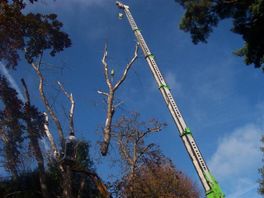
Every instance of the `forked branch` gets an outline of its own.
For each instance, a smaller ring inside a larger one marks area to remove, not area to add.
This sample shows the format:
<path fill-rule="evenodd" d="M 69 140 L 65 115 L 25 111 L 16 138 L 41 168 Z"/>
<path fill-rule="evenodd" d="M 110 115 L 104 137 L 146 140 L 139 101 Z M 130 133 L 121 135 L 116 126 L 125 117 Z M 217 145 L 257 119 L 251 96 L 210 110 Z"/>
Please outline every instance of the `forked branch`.
<path fill-rule="evenodd" d="M 102 61 L 102 63 L 104 67 L 104 75 L 105 81 L 108 87 L 108 93 L 102 91 L 98 91 L 98 93 L 103 95 L 107 97 L 107 109 L 106 118 L 103 135 L 103 141 L 101 145 L 101 153 L 104 157 L 107 154 L 109 145 L 110 144 L 111 134 L 111 129 L 112 121 L 115 111 L 116 107 L 120 105 L 121 104 L 115 105 L 114 104 L 114 96 L 116 91 L 125 80 L 127 76 L 128 72 L 138 57 L 138 54 L 139 44 L 137 43 L 135 48 L 134 55 L 128 64 L 127 64 L 125 69 L 121 77 L 117 82 L 116 84 L 113 84 L 110 79 L 110 75 L 114 76 L 114 73 L 109 74 L 109 67 L 107 61 L 107 57 L 108 53 L 107 48 L 107 44 L 105 47 L 103 56 Z"/>

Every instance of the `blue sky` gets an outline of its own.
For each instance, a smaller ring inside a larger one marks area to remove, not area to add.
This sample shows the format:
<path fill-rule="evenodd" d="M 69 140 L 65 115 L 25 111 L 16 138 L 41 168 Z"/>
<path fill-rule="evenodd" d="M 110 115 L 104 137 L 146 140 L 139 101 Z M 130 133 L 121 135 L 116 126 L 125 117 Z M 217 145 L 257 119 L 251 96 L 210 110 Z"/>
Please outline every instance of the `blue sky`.
<path fill-rule="evenodd" d="M 240 37 L 230 32 L 231 22 L 227 20 L 222 22 L 209 39 L 207 44 L 192 45 L 189 34 L 179 30 L 178 26 L 183 10 L 172 0 L 127 0 L 123 2 L 128 4 L 137 23 L 151 50 L 155 54 L 157 62 L 169 85 L 180 109 L 193 134 L 210 169 L 217 179 L 228 198 L 258 198 L 257 189 L 258 169 L 261 165 L 260 138 L 263 133 L 264 101 L 264 94 L 261 88 L 264 81 L 264 74 L 250 66 L 245 66 L 242 59 L 233 55 L 232 52 L 240 47 L 243 43 Z M 100 155 L 96 143 L 101 137 L 96 132 L 99 126 L 104 123 L 105 115 L 105 106 L 101 96 L 97 94 L 97 90 L 107 90 L 103 77 L 103 68 L 101 61 L 105 41 L 109 47 L 109 65 L 113 67 L 118 75 L 133 55 L 135 43 L 135 38 L 126 19 L 118 20 L 117 15 L 119 11 L 116 7 L 114 0 L 79 0 L 49 1 L 41 1 L 32 8 L 35 11 L 58 13 L 60 19 L 64 24 L 64 30 L 70 34 L 73 43 L 72 47 L 52 59 L 46 57 L 44 60 L 55 65 L 44 69 L 44 73 L 47 78 L 46 86 L 51 99 L 55 102 L 57 111 L 61 112 L 62 104 L 68 109 L 67 102 L 61 95 L 57 96 L 56 80 L 60 80 L 66 89 L 73 93 L 76 103 L 75 125 L 79 137 L 88 139 L 93 145 L 92 154 L 95 159 Z M 116 116 L 132 111 L 140 112 L 143 119 L 155 118 L 168 123 L 168 127 L 159 134 L 154 136 L 148 140 L 158 144 L 166 155 L 173 160 L 174 164 L 192 178 L 201 187 L 195 171 L 179 137 L 178 132 L 170 116 L 147 65 L 140 50 L 139 58 L 128 75 L 127 80 L 118 91 L 117 97 L 124 102 Z M 30 85 L 32 97 L 36 104 L 40 106 L 37 88 L 37 79 L 30 66 L 22 62 L 16 71 L 9 72 L 14 78 L 13 85 L 19 87 L 19 79 L 23 76 Z M 97 166 L 98 173 L 106 180 L 112 175 L 118 173 L 118 167 L 109 168 L 112 164 L 100 159 Z M 59 113 L 66 128 L 67 123 L 63 113 Z M 7 73 L 0 67 L 2 73 Z"/>

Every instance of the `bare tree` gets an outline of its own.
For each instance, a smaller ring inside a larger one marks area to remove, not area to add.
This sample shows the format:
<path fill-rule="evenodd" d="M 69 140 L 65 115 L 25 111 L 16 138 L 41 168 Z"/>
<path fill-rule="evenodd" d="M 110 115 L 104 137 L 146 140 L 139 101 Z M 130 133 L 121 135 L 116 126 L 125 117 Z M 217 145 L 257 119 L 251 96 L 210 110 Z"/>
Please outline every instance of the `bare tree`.
<path fill-rule="evenodd" d="M 155 158 L 155 155 L 159 155 L 158 150 L 156 145 L 152 143 L 148 144 L 145 143 L 145 139 L 149 136 L 153 134 L 161 131 L 167 124 L 159 122 L 155 118 L 145 122 L 139 120 L 140 113 L 131 113 L 129 117 L 123 116 L 113 125 L 115 132 L 117 136 L 117 141 L 119 149 L 120 154 L 125 163 L 128 165 L 131 177 L 133 177 L 136 169 L 149 158 Z"/>
<path fill-rule="evenodd" d="M 74 177 L 72 172 L 85 173 L 90 177 L 94 177 L 95 174 L 87 170 L 83 167 L 80 168 L 79 164 L 73 161 L 76 156 L 78 152 L 78 146 L 79 143 L 74 140 L 71 145 L 72 138 L 75 138 L 74 119 L 75 101 L 72 93 L 67 92 L 62 83 L 58 82 L 59 87 L 71 104 L 68 116 L 69 120 L 69 138 L 65 141 L 60 121 L 49 103 L 47 98 L 45 94 L 43 85 L 45 80 L 40 69 L 42 63 L 40 57 L 38 64 L 33 63 L 31 64 L 33 68 L 37 74 L 39 78 L 39 89 L 40 95 L 45 106 L 52 119 L 56 125 L 62 148 L 64 152 L 63 156 L 58 155 L 58 151 L 55 144 L 53 135 L 50 131 L 47 123 L 44 124 L 45 129 L 45 133 L 49 141 L 55 157 L 56 163 L 59 167 L 60 172 L 62 176 L 62 181 L 63 197 L 67 198 L 71 198 L 74 196 L 72 191 L 73 185 L 72 180 Z M 97 176 L 97 179 L 93 181 L 102 195 L 102 196 L 106 198 L 110 196 L 101 180 Z M 83 180 L 80 183 L 80 188 L 78 192 L 78 196 L 80 197 L 84 187 L 84 182 L 87 180 Z M 70 149 L 74 149 L 72 156 L 67 156 L 67 149 L 68 145 L 74 146 Z M 46 114 L 46 120 L 48 117 Z M 69 157 L 72 158 L 72 159 L 67 158 Z"/>
<path fill-rule="evenodd" d="M 74 125 L 74 113 L 75 103 L 72 92 L 70 95 L 66 90 L 65 90 L 62 84 L 59 81 L 57 82 L 60 88 L 69 101 L 70 101 L 71 105 L 69 113 L 69 136 L 75 136 Z M 72 197 L 72 192 L 71 175 L 72 173 L 71 168 L 67 163 L 62 172 L 62 175 L 63 173 L 65 179 L 63 181 L 63 187 L 64 185 L 63 193 L 65 197 Z M 65 148 L 65 151 L 64 155 L 67 155 L 66 150 L 68 148 Z M 65 147 L 68 145 L 66 143 Z"/>
<path fill-rule="evenodd" d="M 122 160 L 120 161 L 123 166 L 125 175 L 131 181 L 129 187 L 131 192 L 133 193 L 133 181 L 136 175 L 137 170 L 144 164 L 148 161 L 158 161 L 161 155 L 160 151 L 157 145 L 151 143 L 147 145 L 145 141 L 147 137 L 152 135 L 152 134 L 160 132 L 167 124 L 159 122 L 155 119 L 152 119 L 146 122 L 139 120 L 139 113 L 133 112 L 127 116 L 123 116 L 118 119 L 113 125 L 113 129 L 118 146 L 120 155 Z"/>
<path fill-rule="evenodd" d="M 161 131 L 166 125 L 154 119 L 144 122 L 145 121 L 140 121 L 138 113 L 132 113 L 128 116 L 123 116 L 113 124 L 113 130 L 115 133 L 119 150 L 124 166 L 124 176 L 114 184 L 114 189 L 119 197 L 131 198 L 156 197 L 196 198 L 199 198 L 199 192 L 193 182 L 181 172 L 175 169 L 175 168 L 170 160 L 162 154 L 158 146 L 153 143 L 146 144 L 146 139 L 150 136 Z"/>
<path fill-rule="evenodd" d="M 130 61 L 126 66 L 122 76 L 121 77 L 114 85 L 110 78 L 110 75 L 113 75 L 113 69 L 110 74 L 109 69 L 109 67 L 107 61 L 107 57 L 108 53 L 107 48 L 107 44 L 105 47 L 103 56 L 102 61 L 104 68 L 104 76 L 106 83 L 108 87 L 108 92 L 98 91 L 98 93 L 103 95 L 107 97 L 107 107 L 106 118 L 103 135 L 103 142 L 102 142 L 100 150 L 101 150 L 101 154 L 104 156 L 107 154 L 109 145 L 110 144 L 111 134 L 111 127 L 113 118 L 115 111 L 116 107 L 120 104 L 115 105 L 114 102 L 115 93 L 119 87 L 125 80 L 127 76 L 127 74 L 129 70 L 137 58 L 138 56 L 138 50 L 139 46 L 137 42 L 135 49 L 133 58 Z"/>
<path fill-rule="evenodd" d="M 56 126 L 60 141 L 61 149 L 64 150 L 65 144 L 65 140 L 63 130 L 60 121 L 51 106 L 45 94 L 44 87 L 44 77 L 41 71 L 42 61 L 42 54 L 39 58 L 38 64 L 33 62 L 30 64 L 38 76 L 39 78 L 39 92 L 42 100 L 47 111 L 51 117 L 54 122 Z M 63 177 L 62 184 L 63 188 L 63 196 L 66 198 L 70 198 L 72 197 L 71 188 L 71 174 L 70 167 L 66 165 L 67 166 L 63 166 L 63 164 L 60 164 L 59 168 Z M 61 83 L 58 83 L 61 89 L 65 95 L 70 101 L 71 102 L 71 106 L 69 115 L 70 131 L 74 135 L 73 121 L 74 109 L 74 105 L 75 105 L 72 94 L 68 94 Z M 57 155 L 57 151 L 53 136 L 49 129 L 47 125 L 45 125 L 45 133 L 47 134 L 48 140 L 49 140 L 54 153 L 57 158 L 58 159 L 55 160 L 60 161 L 61 156 Z"/>

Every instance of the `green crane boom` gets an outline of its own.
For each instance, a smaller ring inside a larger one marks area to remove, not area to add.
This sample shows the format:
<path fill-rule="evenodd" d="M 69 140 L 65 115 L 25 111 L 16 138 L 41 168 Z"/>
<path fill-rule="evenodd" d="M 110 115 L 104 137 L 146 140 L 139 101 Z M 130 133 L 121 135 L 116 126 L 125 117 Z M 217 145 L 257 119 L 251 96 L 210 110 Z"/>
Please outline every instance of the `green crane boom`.
<path fill-rule="evenodd" d="M 213 176 L 210 172 L 196 143 L 194 139 L 190 130 L 186 124 L 174 99 L 167 84 L 166 83 L 161 73 L 155 60 L 153 55 L 149 49 L 130 11 L 128 6 L 116 0 L 117 7 L 123 10 L 127 18 L 139 44 L 144 54 L 145 58 L 156 81 L 158 85 L 160 91 L 164 99 L 174 121 L 179 131 L 180 136 L 189 155 L 202 184 L 206 193 L 206 198 L 224 198 L 224 195 L 219 185 Z"/>

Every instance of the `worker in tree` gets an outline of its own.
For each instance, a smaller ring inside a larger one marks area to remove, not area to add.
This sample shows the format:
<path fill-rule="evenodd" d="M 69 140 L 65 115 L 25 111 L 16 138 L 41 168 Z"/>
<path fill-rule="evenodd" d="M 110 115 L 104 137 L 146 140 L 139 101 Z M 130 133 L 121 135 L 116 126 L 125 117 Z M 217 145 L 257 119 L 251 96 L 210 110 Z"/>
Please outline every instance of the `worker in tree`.
<path fill-rule="evenodd" d="M 73 132 L 70 132 L 70 133 L 65 143 L 65 150 L 63 159 L 65 163 L 70 164 L 72 164 L 75 160 L 76 149 L 77 141 L 75 136 Z"/>

